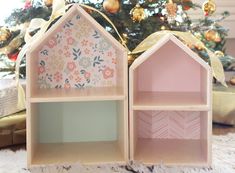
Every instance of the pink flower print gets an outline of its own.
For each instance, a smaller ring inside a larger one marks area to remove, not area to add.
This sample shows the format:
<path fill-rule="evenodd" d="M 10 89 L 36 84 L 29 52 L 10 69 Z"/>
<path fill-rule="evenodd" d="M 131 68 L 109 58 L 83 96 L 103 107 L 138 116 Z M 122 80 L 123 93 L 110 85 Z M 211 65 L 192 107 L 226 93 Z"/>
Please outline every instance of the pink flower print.
<path fill-rule="evenodd" d="M 71 53 L 67 51 L 63 54 L 67 57 L 70 57 L 71 55 Z"/>
<path fill-rule="evenodd" d="M 69 28 L 68 27 L 65 31 L 65 34 L 70 36 L 72 34 L 72 30 Z"/>
<path fill-rule="evenodd" d="M 82 46 L 87 46 L 88 44 L 88 40 L 85 40 L 85 39 L 81 41 Z"/>
<path fill-rule="evenodd" d="M 55 37 L 52 37 L 48 42 L 47 46 L 50 48 L 52 48 L 57 45 L 57 42 Z"/>
<path fill-rule="evenodd" d="M 107 54 L 108 57 L 111 57 L 113 55 L 111 51 L 110 50 Z"/>
<path fill-rule="evenodd" d="M 69 71 L 73 71 L 76 67 L 76 66 L 75 62 L 68 62 L 67 65 L 67 67 Z"/>
<path fill-rule="evenodd" d="M 95 44 L 92 42 L 90 42 L 89 45 L 91 47 Z"/>
<path fill-rule="evenodd" d="M 84 75 L 85 79 L 89 79 L 91 75 L 91 73 L 87 72 L 85 72 Z"/>
<path fill-rule="evenodd" d="M 38 74 L 41 74 L 45 72 L 45 67 L 44 66 L 40 66 L 38 69 Z"/>
<path fill-rule="evenodd" d="M 64 86 L 65 89 L 70 89 L 71 87 L 70 83 L 65 83 Z"/>
<path fill-rule="evenodd" d="M 77 70 L 75 72 L 74 70 L 74 75 L 77 76 L 81 73 Z"/>
<path fill-rule="evenodd" d="M 106 67 L 102 72 L 104 79 L 112 78 L 114 73 L 114 70 L 108 67 Z"/>
<path fill-rule="evenodd" d="M 56 72 L 54 75 L 54 79 L 56 82 L 60 82 L 62 79 L 62 74 L 60 72 Z"/>
<path fill-rule="evenodd" d="M 73 45 L 73 44 L 75 40 L 71 37 L 67 38 L 67 44 L 72 45 Z"/>
<path fill-rule="evenodd" d="M 84 51 L 84 52 L 86 55 L 90 54 L 90 50 L 86 48 Z"/>
<path fill-rule="evenodd" d="M 69 75 L 71 76 L 67 77 L 71 80 L 73 80 L 73 75 Z"/>
<path fill-rule="evenodd" d="M 66 50 L 66 52 L 69 48 L 70 47 L 66 45 L 65 47 L 64 45 L 64 50 Z"/>
<path fill-rule="evenodd" d="M 63 52 L 60 48 L 58 52 L 59 54 L 63 54 Z"/>
<path fill-rule="evenodd" d="M 76 84 L 77 83 L 81 82 L 81 77 L 77 76 L 75 79 Z"/>
<path fill-rule="evenodd" d="M 117 62 L 116 58 L 112 58 L 112 62 L 113 64 L 117 64 Z"/>

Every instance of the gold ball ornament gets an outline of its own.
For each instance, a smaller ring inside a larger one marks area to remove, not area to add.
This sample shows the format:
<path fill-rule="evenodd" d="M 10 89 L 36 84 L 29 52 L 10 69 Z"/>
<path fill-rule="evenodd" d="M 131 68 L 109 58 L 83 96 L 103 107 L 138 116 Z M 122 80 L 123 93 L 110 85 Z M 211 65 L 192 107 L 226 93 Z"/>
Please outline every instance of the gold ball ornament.
<path fill-rule="evenodd" d="M 128 64 L 129 66 L 134 62 L 135 58 L 135 56 L 131 54 L 128 54 Z"/>
<path fill-rule="evenodd" d="M 0 42 L 2 42 L 6 41 L 11 37 L 11 33 L 10 30 L 4 27 L 3 27 L 1 28 L 0 29 Z"/>
<path fill-rule="evenodd" d="M 144 8 L 142 8 L 138 3 L 130 12 L 131 17 L 134 22 L 140 22 L 146 18 L 146 16 Z"/>
<path fill-rule="evenodd" d="M 215 51 L 214 54 L 218 57 L 224 57 L 224 53 L 221 51 Z"/>
<path fill-rule="evenodd" d="M 204 2 L 202 6 L 202 8 L 204 12 L 204 13 L 206 16 L 211 15 L 216 11 L 216 5 L 214 1 L 215 0 L 208 0 Z"/>
<path fill-rule="evenodd" d="M 212 41 L 217 43 L 221 41 L 221 39 L 220 34 L 216 31 L 212 29 L 209 30 L 204 33 L 204 35 L 207 41 Z"/>
<path fill-rule="evenodd" d="M 103 8 L 106 9 L 104 10 L 110 13 L 114 14 L 118 12 L 120 8 L 120 4 L 119 0 L 104 0 L 103 4 Z"/>
<path fill-rule="evenodd" d="M 159 28 L 162 30 L 166 30 L 167 29 L 164 25 Z"/>
<path fill-rule="evenodd" d="M 50 7 L 52 6 L 53 2 L 53 0 L 44 0 L 44 2 L 45 6 Z"/>

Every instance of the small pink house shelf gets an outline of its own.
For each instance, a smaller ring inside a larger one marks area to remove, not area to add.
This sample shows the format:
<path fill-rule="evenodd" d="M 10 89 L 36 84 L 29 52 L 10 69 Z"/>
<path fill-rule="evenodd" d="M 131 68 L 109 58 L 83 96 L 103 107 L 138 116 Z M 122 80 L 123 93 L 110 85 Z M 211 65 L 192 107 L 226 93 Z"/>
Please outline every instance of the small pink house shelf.
<path fill-rule="evenodd" d="M 27 55 L 27 125 L 27 139 L 28 161 L 29 166 L 61 163 L 80 162 L 84 164 L 125 163 L 128 159 L 128 131 L 127 70 L 127 53 L 125 48 L 108 33 L 88 14 L 78 5 L 74 5 L 39 39 L 35 41 Z"/>
<path fill-rule="evenodd" d="M 148 164 L 153 164 L 162 163 L 166 165 L 190 165 L 207 166 L 211 164 L 211 95 L 212 72 L 209 65 L 174 36 L 169 34 L 162 38 L 159 42 L 139 57 L 130 67 L 129 71 L 130 123 L 130 159 Z"/>

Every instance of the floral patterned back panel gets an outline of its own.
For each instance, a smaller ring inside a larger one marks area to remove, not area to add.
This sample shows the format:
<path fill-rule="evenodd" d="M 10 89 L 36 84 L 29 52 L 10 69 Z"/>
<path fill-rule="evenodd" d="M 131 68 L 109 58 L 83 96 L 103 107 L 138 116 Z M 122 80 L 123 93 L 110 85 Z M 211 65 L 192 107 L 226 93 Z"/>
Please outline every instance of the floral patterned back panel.
<path fill-rule="evenodd" d="M 40 88 L 72 88 L 95 87 L 116 86 L 116 52 L 111 43 L 107 40 L 82 16 L 77 14 L 65 21 L 47 40 L 46 44 L 43 45 L 39 52 L 38 67 L 38 82 Z"/>

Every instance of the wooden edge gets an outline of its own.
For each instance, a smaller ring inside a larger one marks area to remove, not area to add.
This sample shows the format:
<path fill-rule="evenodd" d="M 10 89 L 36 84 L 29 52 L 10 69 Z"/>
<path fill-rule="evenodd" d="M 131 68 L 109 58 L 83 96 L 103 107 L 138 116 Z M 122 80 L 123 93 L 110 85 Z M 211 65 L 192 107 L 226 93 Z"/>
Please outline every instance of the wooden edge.
<path fill-rule="evenodd" d="M 132 110 L 133 104 L 133 70 L 131 69 L 129 69 L 129 156 L 130 160 L 134 160 L 134 145 L 133 141 L 134 143 L 133 136 L 133 127 L 134 129 L 133 122 L 134 124 L 133 119 L 133 108 Z"/>

